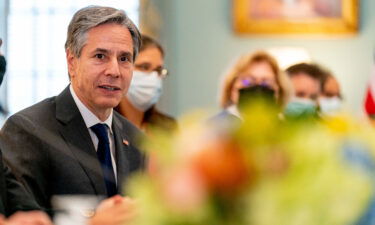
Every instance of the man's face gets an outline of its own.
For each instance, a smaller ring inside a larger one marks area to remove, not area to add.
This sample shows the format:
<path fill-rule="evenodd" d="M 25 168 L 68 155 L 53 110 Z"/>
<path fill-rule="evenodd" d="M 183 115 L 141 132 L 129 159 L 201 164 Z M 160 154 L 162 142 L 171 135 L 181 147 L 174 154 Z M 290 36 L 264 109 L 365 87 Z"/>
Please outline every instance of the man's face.
<path fill-rule="evenodd" d="M 87 39 L 79 58 L 75 57 L 68 49 L 67 54 L 68 67 L 72 86 L 81 101 L 94 113 L 110 109 L 118 105 L 122 97 L 127 91 L 132 78 L 133 64 L 133 45 L 131 35 L 127 28 L 117 24 L 104 24 L 90 29 L 87 33 Z"/>
<path fill-rule="evenodd" d="M 291 79 L 296 97 L 307 99 L 309 99 L 316 102 L 320 94 L 320 85 L 318 80 L 314 79 L 306 74 L 302 73 L 300 73 L 291 77 Z"/>

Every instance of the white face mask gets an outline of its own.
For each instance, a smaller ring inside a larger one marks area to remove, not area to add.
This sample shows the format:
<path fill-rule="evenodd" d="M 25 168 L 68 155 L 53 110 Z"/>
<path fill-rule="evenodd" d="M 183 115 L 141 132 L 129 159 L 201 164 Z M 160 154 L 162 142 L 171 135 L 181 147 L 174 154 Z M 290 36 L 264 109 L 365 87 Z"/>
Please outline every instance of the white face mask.
<path fill-rule="evenodd" d="M 322 114 L 327 115 L 334 115 L 341 110 L 342 102 L 340 98 L 338 97 L 334 97 L 328 98 L 324 97 L 319 99 L 320 111 L 321 109 Z"/>
<path fill-rule="evenodd" d="M 134 71 L 132 80 L 128 91 L 126 95 L 131 104 L 138 109 L 144 112 L 149 109 L 152 105 L 156 104 L 160 97 L 162 89 L 162 80 L 155 71 L 150 73 L 147 73 L 139 71 Z"/>

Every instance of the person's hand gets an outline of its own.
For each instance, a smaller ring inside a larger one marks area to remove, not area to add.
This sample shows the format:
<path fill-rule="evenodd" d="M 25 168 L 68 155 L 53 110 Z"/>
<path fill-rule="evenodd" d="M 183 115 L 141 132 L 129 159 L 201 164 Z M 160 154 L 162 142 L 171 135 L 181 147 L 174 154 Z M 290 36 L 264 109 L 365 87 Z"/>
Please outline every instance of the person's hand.
<path fill-rule="evenodd" d="M 6 223 L 4 215 L 0 214 L 0 225 L 6 225 Z"/>
<path fill-rule="evenodd" d="M 97 213 L 99 211 L 101 211 L 114 206 L 118 204 L 121 204 L 124 200 L 126 198 L 119 195 L 116 195 L 112 197 L 107 199 L 103 200 L 96 209 Z"/>
<path fill-rule="evenodd" d="M 4 216 L 1 216 L 0 221 L 0 225 L 52 225 L 52 223 L 48 216 L 44 212 L 38 211 L 32 211 L 28 212 L 18 212 L 14 214 L 7 219 L 4 218 Z"/>
<path fill-rule="evenodd" d="M 129 223 L 136 215 L 136 209 L 137 209 L 135 200 L 131 199 L 128 197 L 122 197 L 118 195 L 110 198 L 103 201 L 98 207 L 95 214 L 88 222 L 89 225 L 121 225 Z"/>

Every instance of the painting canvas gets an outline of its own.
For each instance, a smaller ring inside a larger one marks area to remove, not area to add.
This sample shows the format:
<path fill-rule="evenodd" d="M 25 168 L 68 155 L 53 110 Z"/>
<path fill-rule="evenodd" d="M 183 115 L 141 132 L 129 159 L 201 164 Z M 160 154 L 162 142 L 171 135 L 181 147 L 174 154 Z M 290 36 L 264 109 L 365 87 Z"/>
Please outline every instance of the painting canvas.
<path fill-rule="evenodd" d="M 242 33 L 327 33 L 331 34 L 336 33 L 355 33 L 358 29 L 358 0 L 234 0 L 234 26 L 236 31 Z"/>

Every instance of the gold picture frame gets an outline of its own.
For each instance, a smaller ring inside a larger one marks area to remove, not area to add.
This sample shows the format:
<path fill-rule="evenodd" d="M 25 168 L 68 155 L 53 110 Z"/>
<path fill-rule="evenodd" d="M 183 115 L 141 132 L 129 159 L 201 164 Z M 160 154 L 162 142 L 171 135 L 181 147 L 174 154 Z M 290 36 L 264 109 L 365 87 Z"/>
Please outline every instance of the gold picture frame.
<path fill-rule="evenodd" d="M 355 34 L 358 30 L 358 18 L 359 0 L 233 0 L 233 19 L 234 30 L 239 33 L 264 34 Z M 308 8 L 305 2 L 310 2 L 310 4 L 320 4 L 318 8 L 312 8 L 317 6 L 312 5 Z M 306 5 L 299 5 L 301 2 Z M 328 2 L 331 5 L 327 6 Z M 325 8 L 322 7 L 326 4 Z"/>

